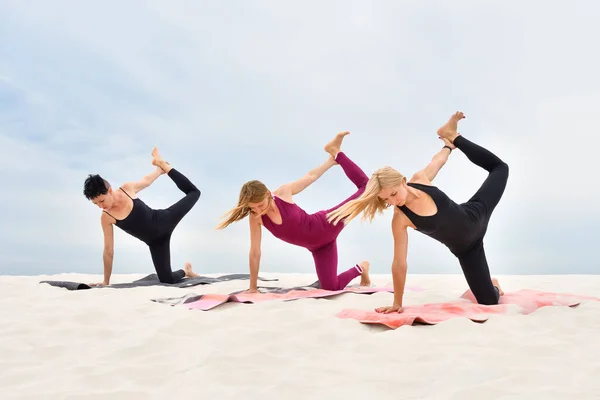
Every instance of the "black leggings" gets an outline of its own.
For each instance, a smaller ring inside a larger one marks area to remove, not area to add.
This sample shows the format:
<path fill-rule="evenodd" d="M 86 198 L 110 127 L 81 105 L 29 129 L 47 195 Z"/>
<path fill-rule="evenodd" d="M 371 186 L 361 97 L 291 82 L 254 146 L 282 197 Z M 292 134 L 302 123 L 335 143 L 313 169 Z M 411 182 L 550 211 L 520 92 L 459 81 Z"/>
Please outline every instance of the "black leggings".
<path fill-rule="evenodd" d="M 168 175 L 175 183 L 180 190 L 185 193 L 185 196 L 167 209 L 161 210 L 157 213 L 157 225 L 161 232 L 160 238 L 149 244 L 150 251 L 159 282 L 171 284 L 179 282 L 186 276 L 183 268 L 173 272 L 171 267 L 170 246 L 170 241 L 172 233 L 175 228 L 184 216 L 188 213 L 198 200 L 200 196 L 200 190 L 178 171 L 173 168 L 169 171 Z"/>
<path fill-rule="evenodd" d="M 468 140 L 462 136 L 458 136 L 453 143 L 457 148 L 461 150 L 470 161 L 489 172 L 488 176 L 478 190 L 467 203 L 474 209 L 478 211 L 478 217 L 483 225 L 482 236 L 476 244 L 467 252 L 457 256 L 467 282 L 478 303 L 488 305 L 498 304 L 499 298 L 498 289 L 492 283 L 483 243 L 483 238 L 491 215 L 503 195 L 509 175 L 509 169 L 508 165 L 488 150 Z"/>

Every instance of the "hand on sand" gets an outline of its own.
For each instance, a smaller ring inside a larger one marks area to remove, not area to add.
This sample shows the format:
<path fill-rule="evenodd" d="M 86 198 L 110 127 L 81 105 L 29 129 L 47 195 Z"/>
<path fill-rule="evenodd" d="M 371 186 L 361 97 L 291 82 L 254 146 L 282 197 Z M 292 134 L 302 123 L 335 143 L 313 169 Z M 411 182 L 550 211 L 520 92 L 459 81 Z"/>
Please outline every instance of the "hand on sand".
<path fill-rule="evenodd" d="M 401 306 L 395 305 L 391 305 L 393 306 L 386 306 L 375 309 L 376 312 L 381 313 L 387 314 L 397 312 L 395 313 L 400 313 L 404 310 L 403 309 Z"/>

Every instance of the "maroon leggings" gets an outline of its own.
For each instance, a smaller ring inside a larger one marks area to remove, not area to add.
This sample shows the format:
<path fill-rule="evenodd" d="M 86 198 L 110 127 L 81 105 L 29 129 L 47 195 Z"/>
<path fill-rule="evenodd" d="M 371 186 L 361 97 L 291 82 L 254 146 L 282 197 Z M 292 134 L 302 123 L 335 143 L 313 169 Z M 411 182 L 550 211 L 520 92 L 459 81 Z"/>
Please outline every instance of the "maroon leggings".
<path fill-rule="evenodd" d="M 355 184 L 358 189 L 355 193 L 336 206 L 328 210 L 319 211 L 330 230 L 329 243 L 316 249 L 311 249 L 315 264 L 317 275 L 322 289 L 329 290 L 342 290 L 355 278 L 361 275 L 362 270 L 358 264 L 345 271 L 338 275 L 337 270 L 338 264 L 337 237 L 344 227 L 343 220 L 338 222 L 335 226 L 327 221 L 326 215 L 330 212 L 335 210 L 349 201 L 357 198 L 364 192 L 367 183 L 369 179 L 365 173 L 341 151 L 336 155 L 336 160 L 341 167 L 348 178 Z"/>

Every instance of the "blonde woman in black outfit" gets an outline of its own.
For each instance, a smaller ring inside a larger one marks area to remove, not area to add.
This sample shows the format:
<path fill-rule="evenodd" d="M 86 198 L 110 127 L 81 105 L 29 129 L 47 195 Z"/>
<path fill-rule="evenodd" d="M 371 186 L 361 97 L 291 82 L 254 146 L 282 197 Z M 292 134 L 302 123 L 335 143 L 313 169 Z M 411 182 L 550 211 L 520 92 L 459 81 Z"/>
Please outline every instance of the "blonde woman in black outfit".
<path fill-rule="evenodd" d="M 402 302 L 407 270 L 408 226 L 441 242 L 457 257 L 467 282 L 478 303 L 488 305 L 496 304 L 503 293 L 497 280 L 491 278 L 483 242 L 491 215 L 504 193 L 509 173 L 508 165 L 489 151 L 465 138 L 457 132 L 458 122 L 465 117 L 462 112 L 456 112 L 438 131 L 438 136 L 444 140 L 445 145 L 426 167 L 413 175 L 409 181 L 399 172 L 389 167 L 379 169 L 372 175 L 362 195 L 327 215 L 334 224 L 342 220 L 346 224 L 363 212 L 363 218 L 371 220 L 389 206 L 394 206 L 392 229 L 394 240 L 394 254 L 392 268 L 394 287 L 394 300 L 393 305 L 379 308 L 378 313 L 402 312 Z M 466 203 L 458 204 L 431 183 L 455 147 L 461 150 L 471 162 L 489 172 L 487 177 L 477 192 Z"/>

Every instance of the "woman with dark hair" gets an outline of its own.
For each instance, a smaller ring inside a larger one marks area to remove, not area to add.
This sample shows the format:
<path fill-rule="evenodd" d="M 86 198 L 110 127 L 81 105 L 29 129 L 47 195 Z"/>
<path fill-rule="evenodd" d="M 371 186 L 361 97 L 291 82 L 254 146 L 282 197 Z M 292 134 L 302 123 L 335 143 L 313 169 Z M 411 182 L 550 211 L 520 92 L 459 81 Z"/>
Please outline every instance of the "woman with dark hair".
<path fill-rule="evenodd" d="M 171 284 L 181 281 L 185 277 L 198 277 L 193 271 L 190 262 L 186 263 L 184 269 L 173 272 L 171 267 L 170 246 L 170 239 L 173 231 L 182 218 L 188 213 L 198 200 L 201 192 L 183 175 L 162 159 L 156 147 L 152 152 L 153 159 L 152 164 L 157 167 L 155 171 L 136 182 L 126 182 L 117 190 L 113 191 L 111 185 L 99 175 L 89 175 L 84 184 L 84 193 L 85 197 L 103 210 L 101 217 L 101 224 L 104 236 L 104 249 L 103 253 L 104 271 L 104 281 L 93 285 L 95 286 L 110 285 L 114 252 L 114 245 L 113 224 L 148 245 L 157 275 L 160 282 Z M 137 193 L 151 185 L 157 178 L 166 173 L 186 196 L 166 209 L 152 209 L 137 197 Z"/>

